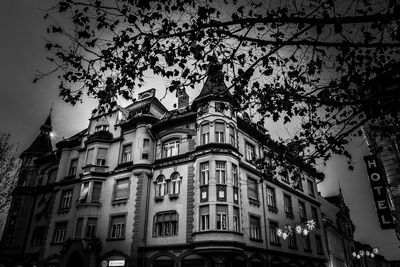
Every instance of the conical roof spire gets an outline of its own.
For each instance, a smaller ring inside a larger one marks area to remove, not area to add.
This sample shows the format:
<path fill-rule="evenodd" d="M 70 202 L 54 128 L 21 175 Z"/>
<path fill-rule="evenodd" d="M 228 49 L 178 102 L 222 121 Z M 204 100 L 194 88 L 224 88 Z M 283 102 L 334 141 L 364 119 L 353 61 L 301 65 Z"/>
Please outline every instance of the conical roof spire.
<path fill-rule="evenodd" d="M 47 118 L 43 124 L 40 128 L 40 132 L 33 142 L 21 155 L 22 156 L 27 154 L 42 155 L 46 154 L 52 151 L 53 150 L 50 133 L 52 132 L 51 117 L 51 116 L 52 108 Z"/>
<path fill-rule="evenodd" d="M 222 70 L 222 66 L 218 61 L 218 60 L 215 55 L 210 57 L 209 62 L 210 62 L 208 68 L 207 75 L 208 75 L 205 83 L 198 97 L 197 98 L 199 99 L 208 96 L 212 95 L 213 96 L 224 96 L 229 93 L 226 85 L 224 82 L 224 76 Z"/>

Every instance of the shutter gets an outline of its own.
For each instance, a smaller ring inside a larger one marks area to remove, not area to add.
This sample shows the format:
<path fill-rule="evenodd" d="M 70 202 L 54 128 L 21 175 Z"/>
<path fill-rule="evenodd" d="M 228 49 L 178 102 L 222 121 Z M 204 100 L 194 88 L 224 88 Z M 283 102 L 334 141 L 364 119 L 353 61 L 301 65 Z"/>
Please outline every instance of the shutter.
<path fill-rule="evenodd" d="M 97 155 L 97 159 L 107 159 L 107 149 L 103 148 L 99 148 L 98 151 Z"/>

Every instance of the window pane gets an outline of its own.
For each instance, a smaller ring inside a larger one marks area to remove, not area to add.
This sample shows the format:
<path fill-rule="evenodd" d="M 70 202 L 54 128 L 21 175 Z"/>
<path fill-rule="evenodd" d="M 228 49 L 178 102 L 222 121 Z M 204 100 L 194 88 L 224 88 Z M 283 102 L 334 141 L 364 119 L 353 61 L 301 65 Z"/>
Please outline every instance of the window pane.
<path fill-rule="evenodd" d="M 107 153 L 107 149 L 103 148 L 99 148 L 97 154 L 96 164 L 102 166 L 106 165 Z"/>
<path fill-rule="evenodd" d="M 125 178 L 127 179 L 122 179 L 116 180 L 115 191 L 115 193 L 114 198 L 117 199 L 126 198 L 128 197 L 129 187 L 129 179 Z"/>
<path fill-rule="evenodd" d="M 257 182 L 254 180 L 250 178 L 249 177 L 247 181 L 248 189 L 248 197 L 253 199 L 258 200 L 258 189 Z"/>
<path fill-rule="evenodd" d="M 132 145 L 126 145 L 123 147 L 122 158 L 122 163 L 128 162 L 132 161 Z"/>
<path fill-rule="evenodd" d="M 103 182 L 94 182 L 93 186 L 92 197 L 91 201 L 94 202 L 99 202 L 101 193 L 102 183 Z"/>
<path fill-rule="evenodd" d="M 94 149 L 90 149 L 87 151 L 86 164 L 86 165 L 93 164 Z"/>

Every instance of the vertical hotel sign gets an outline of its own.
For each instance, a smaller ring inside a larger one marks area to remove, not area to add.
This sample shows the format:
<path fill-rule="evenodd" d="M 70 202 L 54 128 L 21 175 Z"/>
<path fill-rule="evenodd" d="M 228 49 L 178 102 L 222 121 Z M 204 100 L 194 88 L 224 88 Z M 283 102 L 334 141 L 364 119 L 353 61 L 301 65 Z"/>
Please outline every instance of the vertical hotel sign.
<path fill-rule="evenodd" d="M 375 155 L 364 156 L 364 160 L 367 168 L 367 171 L 372 190 L 379 221 L 382 229 L 389 229 L 394 228 L 394 224 L 391 210 L 389 204 L 386 185 L 386 176 L 383 168 L 378 159 Z"/>

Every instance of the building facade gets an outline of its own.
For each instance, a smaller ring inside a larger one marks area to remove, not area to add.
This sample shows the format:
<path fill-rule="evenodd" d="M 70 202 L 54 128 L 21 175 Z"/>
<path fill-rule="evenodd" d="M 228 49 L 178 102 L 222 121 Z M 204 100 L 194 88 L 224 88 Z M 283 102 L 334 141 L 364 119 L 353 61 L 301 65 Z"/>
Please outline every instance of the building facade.
<path fill-rule="evenodd" d="M 124 108 L 120 107 L 109 113 L 92 116 L 87 129 L 57 144 L 57 149 L 31 153 L 29 149 L 22 156 L 26 170 L 15 193 L 6 227 L 7 236 L 2 240 L 0 260 L 6 266 L 154 266 L 228 266 L 326 266 L 327 258 L 326 239 L 323 228 L 319 198 L 316 189 L 316 174 L 310 167 L 304 172 L 303 179 L 293 187 L 289 172 L 282 171 L 283 175 L 271 175 L 257 167 L 257 162 L 272 148 L 264 129 L 252 123 L 235 112 L 219 66 L 211 65 L 208 77 L 200 94 L 190 106 L 185 92 L 178 92 L 178 109 L 169 112 L 155 96 L 155 89 L 141 93 L 136 102 Z M 313 218 L 317 227 L 306 236 L 294 234 L 284 240 L 277 235 L 277 228 L 304 222 Z M 42 125 L 41 140 L 49 140 L 50 121 Z"/>
<path fill-rule="evenodd" d="M 350 218 L 350 211 L 344 201 L 341 191 L 338 195 L 322 198 L 321 203 L 322 218 L 326 237 L 329 259 L 329 267 L 349 267 L 353 266 L 353 258 L 352 253 L 355 251 L 354 236 L 355 227 Z"/>

